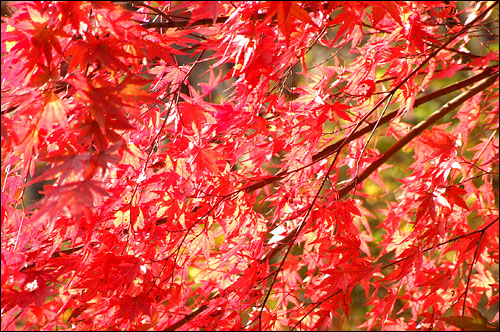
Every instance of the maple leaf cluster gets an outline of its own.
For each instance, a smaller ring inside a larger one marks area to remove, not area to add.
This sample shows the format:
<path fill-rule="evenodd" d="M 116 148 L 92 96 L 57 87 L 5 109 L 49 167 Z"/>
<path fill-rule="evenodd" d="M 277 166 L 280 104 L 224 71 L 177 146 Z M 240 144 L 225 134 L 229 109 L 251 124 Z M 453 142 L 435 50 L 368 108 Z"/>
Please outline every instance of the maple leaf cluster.
<path fill-rule="evenodd" d="M 350 328 L 416 330 L 498 329 L 499 206 L 498 201 L 498 6 L 497 2 L 399 1 L 350 2 L 304 1 L 133 1 L 117 2 L 45 1 L 41 2 L 10 2 L 2 3 L 1 199 L 1 295 L 2 329 L 147 330 L 270 330 L 295 329 L 312 330 Z M 35 187 L 40 189 L 40 200 L 28 199 Z M 353 309 L 365 317 L 352 323 Z M 352 303 L 362 298 L 364 310 Z"/>

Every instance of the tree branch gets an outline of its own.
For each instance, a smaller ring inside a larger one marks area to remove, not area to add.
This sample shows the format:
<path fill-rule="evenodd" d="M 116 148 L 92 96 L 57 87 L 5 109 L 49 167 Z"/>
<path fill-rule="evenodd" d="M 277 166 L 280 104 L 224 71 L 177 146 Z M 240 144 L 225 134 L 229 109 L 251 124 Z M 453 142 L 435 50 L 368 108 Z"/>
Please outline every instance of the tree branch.
<path fill-rule="evenodd" d="M 424 121 L 416 126 L 405 136 L 398 141 L 377 160 L 369 166 L 358 176 L 351 180 L 349 184 L 339 189 L 338 193 L 339 199 L 348 194 L 355 186 L 355 185 L 360 183 L 383 164 L 398 151 L 429 126 L 437 121 L 445 115 L 472 97 L 479 92 L 485 89 L 495 82 L 498 77 L 496 73 L 495 73 L 474 86 L 469 90 L 458 96 L 446 104 Z M 298 226 L 292 230 L 282 239 L 267 253 L 263 256 L 268 260 L 271 260 L 279 251 L 297 236 Z"/>
<path fill-rule="evenodd" d="M 497 71 L 496 67 L 488 67 L 481 73 L 426 95 L 416 99 L 413 107 L 417 107 L 432 100 L 436 99 L 445 95 L 463 88 L 475 83 Z M 336 142 L 326 147 L 322 150 L 312 156 L 312 164 L 313 164 L 335 153 L 343 144 L 347 144 L 371 131 L 376 126 L 376 120 L 361 129 L 353 133 L 346 141 L 342 140 Z M 280 172 L 271 177 L 261 180 L 242 189 L 248 193 L 280 180 L 288 174 L 295 172 L 296 170 Z M 398 109 L 382 117 L 379 122 L 378 125 L 384 124 L 396 117 L 400 110 Z"/>
<path fill-rule="evenodd" d="M 495 219 L 487 225 L 480 229 L 469 233 L 458 236 L 443 242 L 439 243 L 436 245 L 423 250 L 422 253 L 428 252 L 429 251 L 437 247 L 439 247 L 448 243 L 457 241 L 463 238 L 471 236 L 479 233 L 483 233 L 490 227 L 500 219 L 498 217 Z M 392 262 L 385 265 L 380 268 L 382 270 L 392 266 L 401 262 L 407 259 L 409 257 L 405 257 Z"/>
<path fill-rule="evenodd" d="M 398 141 L 377 160 L 365 169 L 362 174 L 355 178 L 347 185 L 339 190 L 339 197 L 343 197 L 353 189 L 356 183 L 360 183 L 364 180 L 379 167 L 383 164 L 398 151 L 426 129 L 437 121 L 472 97 L 476 94 L 492 85 L 499 77 L 495 74 L 483 80 L 474 86 L 469 90 L 463 93 L 447 103 L 424 121 L 415 126 L 409 133 Z"/>

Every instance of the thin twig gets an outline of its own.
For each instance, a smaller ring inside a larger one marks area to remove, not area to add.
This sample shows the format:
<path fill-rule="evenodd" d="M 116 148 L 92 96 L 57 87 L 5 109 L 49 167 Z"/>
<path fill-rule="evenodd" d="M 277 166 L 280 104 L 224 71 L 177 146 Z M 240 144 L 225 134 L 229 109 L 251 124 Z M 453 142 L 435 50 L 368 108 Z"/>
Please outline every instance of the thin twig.
<path fill-rule="evenodd" d="M 467 279 L 465 293 L 464 291 L 464 296 L 462 312 L 462 316 L 466 315 L 465 314 L 467 296 L 469 288 L 471 275 L 472 275 L 472 271 L 474 264 L 475 264 L 478 252 L 482 239 L 484 235 L 484 231 L 485 230 L 481 231 L 481 234 L 477 243 L 473 258 L 471 263 Z"/>
<path fill-rule="evenodd" d="M 174 23 L 170 17 L 165 13 L 159 9 L 146 4 L 140 1 L 129 1 L 132 3 L 138 6 L 141 6 L 153 11 L 167 20 L 168 23 L 173 24 L 175 24 Z"/>
<path fill-rule="evenodd" d="M 465 237 L 471 236 L 480 232 L 482 236 L 486 230 L 499 220 L 499 218 L 497 218 L 491 222 L 480 230 L 475 231 L 470 233 L 459 236 L 441 243 L 440 243 L 435 246 L 426 249 L 422 251 L 423 253 L 431 250 L 448 243 L 453 242 Z M 318 301 L 307 313 L 303 315 L 301 319 L 292 327 L 291 332 L 315 309 L 320 305 L 334 296 L 340 293 L 342 291 L 339 289 L 321 301 Z M 384 269 L 398 263 L 407 259 L 407 257 L 399 260 L 381 267 L 381 269 Z M 474 260 L 476 258 L 477 250 L 476 246 L 476 252 L 474 256 Z M 351 282 L 348 287 L 349 287 L 353 284 Z M 470 280 L 470 273 L 468 278 Z M 464 300 L 464 306 L 465 304 L 465 298 Z M 460 298 L 463 296 L 461 294 Z"/>
<path fill-rule="evenodd" d="M 499 220 L 499 218 L 497 218 L 491 222 L 487 225 L 481 229 L 476 231 L 458 236 L 443 242 L 439 243 L 436 245 L 432 247 L 426 249 L 421 252 L 424 253 L 441 246 L 449 243 L 457 241 L 463 238 L 471 236 L 476 234 L 485 232 L 486 230 Z M 403 258 L 395 261 L 385 265 L 380 268 L 382 270 L 399 263 L 407 259 L 409 257 L 405 257 Z"/>

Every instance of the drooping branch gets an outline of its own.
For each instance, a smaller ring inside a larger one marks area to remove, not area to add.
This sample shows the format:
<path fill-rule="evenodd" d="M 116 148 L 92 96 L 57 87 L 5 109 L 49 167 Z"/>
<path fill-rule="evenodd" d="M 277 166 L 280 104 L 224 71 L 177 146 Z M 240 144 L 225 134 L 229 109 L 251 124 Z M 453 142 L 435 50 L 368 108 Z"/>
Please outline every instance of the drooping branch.
<path fill-rule="evenodd" d="M 484 79 L 469 90 L 466 91 L 449 102 L 435 112 L 424 121 L 415 126 L 410 132 L 398 141 L 377 160 L 365 169 L 357 178 L 352 180 L 349 184 L 339 190 L 339 196 L 342 197 L 351 191 L 355 186 L 355 184 L 363 181 L 390 158 L 412 140 L 419 135 L 426 129 L 450 112 L 478 93 L 492 85 L 499 77 L 495 74 L 488 76 L 490 77 Z"/>
<path fill-rule="evenodd" d="M 494 66 L 488 67 L 481 73 L 448 86 L 416 99 L 414 105 L 416 107 L 455 91 L 462 89 L 481 80 L 498 71 Z M 245 191 L 249 193 L 280 180 L 287 175 L 298 170 L 280 172 L 271 177 L 263 179 L 244 188 Z M 344 144 L 344 140 L 339 140 L 320 151 L 312 156 L 312 163 L 315 163 L 325 158 L 330 156 L 337 151 Z M 356 131 L 346 140 L 345 144 L 349 143 L 354 140 L 370 132 L 375 126 L 377 122 L 373 121 L 364 127 Z M 378 123 L 379 125 L 384 124 L 396 117 L 400 110 L 398 109 L 382 117 Z"/>
<path fill-rule="evenodd" d="M 498 77 L 496 73 L 495 73 L 474 86 L 470 89 L 455 98 L 446 104 L 424 121 L 415 126 L 409 133 L 398 141 L 377 160 L 365 169 L 360 175 L 353 179 L 345 186 L 339 189 L 338 194 L 339 198 L 346 196 L 355 186 L 363 181 L 397 152 L 426 129 L 447 114 L 473 96 L 493 84 Z M 282 239 L 265 255 L 266 259 L 271 260 L 280 250 L 294 239 L 297 236 L 298 226 L 291 231 Z"/>
<path fill-rule="evenodd" d="M 342 146 L 362 136 L 371 131 L 376 125 L 385 124 L 395 117 L 401 111 L 397 110 L 384 116 L 377 121 L 372 122 L 361 129 L 354 132 L 346 139 L 335 142 L 312 156 L 312 163 L 296 170 L 279 172 L 279 173 L 271 177 L 259 181 L 244 188 L 245 192 L 252 192 L 267 185 L 278 181 L 288 174 L 292 173 L 309 166 L 317 162 L 322 159 L 327 157 L 338 151 Z M 414 107 L 417 107 L 425 103 L 465 87 L 478 81 L 488 76 L 493 72 L 495 72 L 496 67 L 488 67 L 481 73 L 424 96 L 415 100 Z"/>

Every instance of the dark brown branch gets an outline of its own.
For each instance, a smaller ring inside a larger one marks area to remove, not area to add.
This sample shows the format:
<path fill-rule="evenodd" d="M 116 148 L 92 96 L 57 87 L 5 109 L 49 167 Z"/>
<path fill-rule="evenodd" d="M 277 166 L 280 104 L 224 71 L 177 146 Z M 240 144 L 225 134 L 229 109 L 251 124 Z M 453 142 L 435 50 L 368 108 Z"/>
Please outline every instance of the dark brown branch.
<path fill-rule="evenodd" d="M 479 74 L 461 81 L 429 94 L 416 99 L 413 107 L 417 107 L 425 103 L 466 87 L 490 75 L 494 72 L 496 67 L 487 67 L 484 71 Z M 281 172 L 273 176 L 254 183 L 244 188 L 245 191 L 249 193 L 270 184 L 280 180 L 290 173 L 297 171 L 296 169 L 291 171 L 287 171 Z M 326 147 L 322 150 L 312 156 L 312 163 L 315 163 L 331 155 L 337 151 L 344 142 L 342 139 Z M 345 143 L 346 144 L 364 135 L 369 132 L 375 127 L 376 121 L 374 121 L 354 133 Z M 400 110 L 396 110 L 382 117 L 379 122 L 379 125 L 386 123 L 396 117 Z"/>
<path fill-rule="evenodd" d="M 390 81 L 397 79 L 397 77 L 396 76 L 392 76 L 390 77 L 389 77 L 378 79 L 374 82 L 377 84 Z M 464 66 L 466 67 L 462 67 L 459 69 L 457 69 L 457 72 L 466 72 L 474 70 L 477 70 L 477 68 L 469 66 Z M 444 69 L 437 69 L 433 72 L 436 74 L 438 74 L 444 71 Z M 417 75 L 425 75 L 428 73 L 424 72 L 422 72 Z M 494 66 L 497 67 L 499 66 Z"/>
<path fill-rule="evenodd" d="M 84 244 L 79 244 L 81 245 L 77 245 L 74 247 L 62 250 L 59 250 L 53 253 L 50 258 L 55 258 L 62 257 L 62 255 L 68 255 L 81 250 L 84 246 Z M 20 272 L 33 268 L 35 265 L 34 263 L 30 263 L 21 269 Z"/>
<path fill-rule="evenodd" d="M 173 23 L 172 19 L 165 13 L 159 9 L 148 5 L 140 1 L 129 1 L 133 4 L 144 7 L 156 13 L 166 19 L 168 23 Z"/>
<path fill-rule="evenodd" d="M 180 19 L 175 20 L 170 16 L 170 22 L 144 22 L 136 20 L 132 20 L 138 23 L 143 27 L 147 29 L 154 28 L 184 28 L 189 25 L 190 18 Z M 204 18 L 194 22 L 189 26 L 194 26 L 207 25 L 214 24 L 214 20 L 211 18 Z M 225 23 L 230 16 L 219 16 L 215 21 L 215 23 Z M 257 19 L 261 20 L 265 18 L 267 14 L 259 14 Z"/>
<path fill-rule="evenodd" d="M 425 103 L 443 96 L 452 92 L 456 91 L 476 82 L 490 75 L 494 72 L 496 67 L 487 67 L 482 73 L 453 84 L 429 94 L 416 99 L 413 107 L 417 107 Z M 315 162 L 331 155 L 340 147 L 342 140 L 327 147 L 313 156 L 312 159 Z M 374 121 L 358 131 L 352 136 L 349 142 L 358 138 L 371 131 L 377 123 Z M 388 122 L 396 116 L 400 111 L 399 109 L 388 114 L 380 119 L 379 124 L 383 124 Z"/>
<path fill-rule="evenodd" d="M 424 130 L 454 109 L 479 92 L 485 89 L 489 86 L 494 83 L 498 76 L 494 74 L 484 80 L 446 104 L 424 121 L 416 126 L 405 136 L 398 141 L 377 160 L 369 166 L 358 176 L 352 180 L 351 180 L 349 184 L 339 189 L 338 194 L 339 198 L 341 198 L 348 194 L 355 186 L 364 180 L 396 153 Z M 291 231 L 272 248 L 264 257 L 270 261 L 277 253 L 297 236 L 298 226 Z"/>
<path fill-rule="evenodd" d="M 485 79 L 468 90 L 447 103 L 424 121 L 415 126 L 409 133 L 398 141 L 377 160 L 365 169 L 358 177 L 354 179 L 346 186 L 339 190 L 339 197 L 343 197 L 353 189 L 356 183 L 359 183 L 363 181 L 390 158 L 412 140 L 423 132 L 427 128 L 472 97 L 476 94 L 492 85 L 497 80 L 498 76 L 494 74 Z"/>
<path fill-rule="evenodd" d="M 163 330 L 164 331 L 174 331 L 191 320 L 206 309 L 208 308 L 208 305 L 204 304 L 199 307 L 194 311 L 189 314 L 188 314 L 180 320 Z"/>

